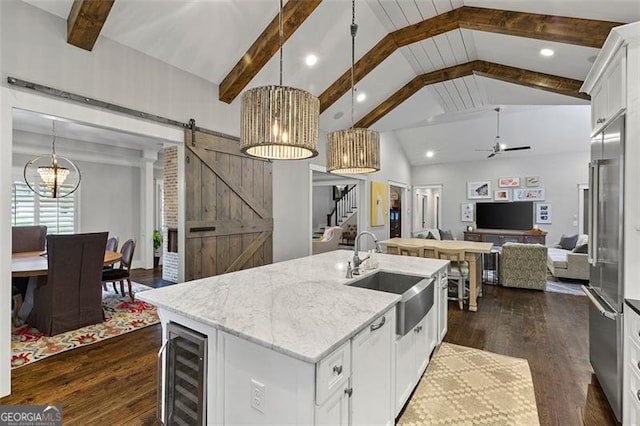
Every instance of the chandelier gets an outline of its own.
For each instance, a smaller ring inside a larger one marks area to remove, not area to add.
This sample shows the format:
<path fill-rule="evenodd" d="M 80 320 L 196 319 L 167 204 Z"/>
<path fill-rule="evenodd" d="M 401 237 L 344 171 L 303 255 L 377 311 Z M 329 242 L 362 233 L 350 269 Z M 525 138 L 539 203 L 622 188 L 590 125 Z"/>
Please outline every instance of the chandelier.
<path fill-rule="evenodd" d="M 317 156 L 319 110 L 320 106 L 318 98 L 306 91 L 282 85 L 283 43 L 283 1 L 280 0 L 279 23 L 280 53 L 280 64 L 279 85 L 262 86 L 248 90 L 243 94 L 241 102 L 241 125 L 240 140 L 242 152 L 257 158 L 281 160 L 294 160 L 311 158 Z"/>
<path fill-rule="evenodd" d="M 380 170 L 380 144 L 378 132 L 363 128 L 354 128 L 354 99 L 355 95 L 354 74 L 355 50 L 355 38 L 358 27 L 355 23 L 355 0 L 352 0 L 352 22 L 350 28 L 352 42 L 351 57 L 351 112 L 352 128 L 332 132 L 327 135 L 327 170 L 332 173 L 343 174 L 371 173 Z"/>
<path fill-rule="evenodd" d="M 79 171 L 75 164 L 68 159 L 57 155 L 55 151 L 55 120 L 52 123 L 52 151 L 51 155 L 41 156 L 36 157 L 29 161 L 24 168 L 24 177 L 26 183 L 32 191 L 42 197 L 49 198 L 63 198 L 73 193 L 78 187 L 80 182 L 81 176 Z"/>

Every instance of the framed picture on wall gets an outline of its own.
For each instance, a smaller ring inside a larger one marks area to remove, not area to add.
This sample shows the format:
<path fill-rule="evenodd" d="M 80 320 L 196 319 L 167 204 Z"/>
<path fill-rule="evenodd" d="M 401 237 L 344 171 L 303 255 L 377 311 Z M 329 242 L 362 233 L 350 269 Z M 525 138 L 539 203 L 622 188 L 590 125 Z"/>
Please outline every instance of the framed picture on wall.
<path fill-rule="evenodd" d="M 491 199 L 491 181 L 480 181 L 476 182 L 467 182 L 467 199 Z"/>
<path fill-rule="evenodd" d="M 371 181 L 371 207 L 370 205 L 371 223 L 371 227 L 380 226 L 384 226 L 386 223 L 386 218 L 388 213 L 387 202 L 387 185 L 383 182 Z"/>
<path fill-rule="evenodd" d="M 513 201 L 541 201 L 545 200 L 545 192 L 544 188 L 531 188 L 527 189 L 513 189 Z"/>
<path fill-rule="evenodd" d="M 503 177 L 498 179 L 498 185 L 500 188 L 509 187 L 519 187 L 520 185 L 520 178 L 518 177 Z"/>
<path fill-rule="evenodd" d="M 525 183 L 527 187 L 538 187 L 540 182 L 540 181 L 539 177 L 535 176 L 530 176 L 532 177 L 526 177 L 525 179 Z"/>
<path fill-rule="evenodd" d="M 552 207 L 550 203 L 536 203 L 536 223 L 541 224 L 552 224 Z"/>
<path fill-rule="evenodd" d="M 497 201 L 509 201 L 510 199 L 510 190 L 506 189 L 500 189 L 494 191 L 494 200 Z"/>
<path fill-rule="evenodd" d="M 474 218 L 474 203 L 462 203 L 461 206 L 461 221 L 464 222 L 473 222 Z"/>

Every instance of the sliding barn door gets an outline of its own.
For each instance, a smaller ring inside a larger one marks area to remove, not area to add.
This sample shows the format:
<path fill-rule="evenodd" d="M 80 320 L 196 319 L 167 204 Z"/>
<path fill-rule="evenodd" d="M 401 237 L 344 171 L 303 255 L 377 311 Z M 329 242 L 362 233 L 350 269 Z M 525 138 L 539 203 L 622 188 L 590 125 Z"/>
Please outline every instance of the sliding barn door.
<path fill-rule="evenodd" d="M 241 153 L 239 141 L 196 131 L 195 146 L 192 142 L 191 130 L 186 130 L 185 149 L 185 179 L 186 228 L 185 279 L 192 280 L 272 263 L 272 234 L 273 228 L 272 205 L 272 163 L 254 159 Z"/>

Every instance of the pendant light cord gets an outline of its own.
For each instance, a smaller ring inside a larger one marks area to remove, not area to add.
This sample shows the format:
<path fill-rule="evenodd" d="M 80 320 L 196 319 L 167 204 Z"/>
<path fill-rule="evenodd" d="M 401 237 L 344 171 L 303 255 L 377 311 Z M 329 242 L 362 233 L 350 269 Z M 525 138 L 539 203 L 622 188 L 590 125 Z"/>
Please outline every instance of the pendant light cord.
<path fill-rule="evenodd" d="M 52 135 L 53 139 L 52 144 L 52 152 L 54 159 L 55 157 L 55 143 L 56 139 L 55 126 L 55 120 L 53 120 L 52 123 Z"/>
<path fill-rule="evenodd" d="M 351 36 L 352 40 L 351 53 L 351 117 L 352 129 L 355 123 L 354 116 L 354 108 L 355 88 L 354 75 L 355 53 L 355 39 L 358 28 L 358 26 L 355 22 L 355 0 L 352 0 L 352 22 L 350 28 Z"/>
<path fill-rule="evenodd" d="M 282 86 L 283 82 L 283 0 L 280 0 L 279 21 L 279 32 L 280 54 L 280 60 L 279 85 Z"/>

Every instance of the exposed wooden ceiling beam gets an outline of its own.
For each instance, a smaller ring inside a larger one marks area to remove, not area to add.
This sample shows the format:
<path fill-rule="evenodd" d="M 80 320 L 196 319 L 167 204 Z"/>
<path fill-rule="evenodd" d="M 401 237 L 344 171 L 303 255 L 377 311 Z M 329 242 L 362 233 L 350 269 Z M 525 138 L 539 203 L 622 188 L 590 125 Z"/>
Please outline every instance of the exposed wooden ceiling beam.
<path fill-rule="evenodd" d="M 266 28 L 228 74 L 224 78 L 219 87 L 219 100 L 230 104 L 246 86 L 278 51 L 280 46 L 279 33 L 279 15 L 276 15 Z M 286 42 L 289 38 L 313 12 L 322 0 L 288 0 L 283 8 L 283 42 Z"/>
<path fill-rule="evenodd" d="M 92 50 L 97 40 L 103 26 L 110 12 L 115 0 L 74 0 L 67 21 L 67 42 L 70 44 L 88 51 Z"/>
<path fill-rule="evenodd" d="M 612 28 L 622 23 L 518 12 L 464 6 L 449 12 L 397 30 L 387 35 L 354 65 L 354 81 L 358 82 L 399 48 L 460 28 L 483 31 L 590 47 L 600 48 Z M 350 71 L 348 70 L 319 96 L 321 104 L 320 111 L 324 111 L 348 91 L 350 87 Z"/>
<path fill-rule="evenodd" d="M 555 93 L 587 100 L 591 99 L 588 95 L 579 92 L 582 81 L 541 73 L 519 68 L 483 61 L 478 60 L 417 76 L 371 111 L 353 126 L 357 128 L 368 128 L 421 89 L 429 85 L 467 76 L 474 74 L 511 83 L 548 91 Z"/>

